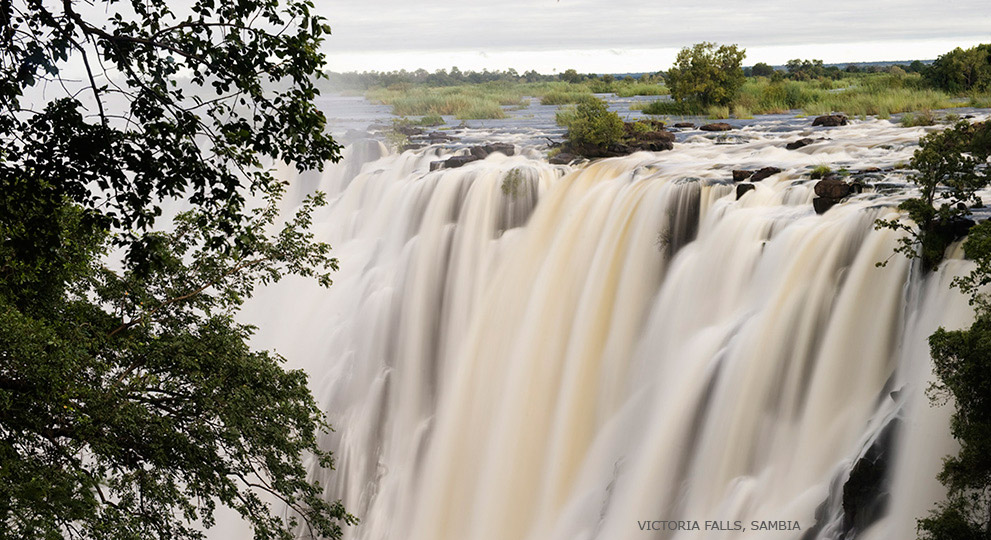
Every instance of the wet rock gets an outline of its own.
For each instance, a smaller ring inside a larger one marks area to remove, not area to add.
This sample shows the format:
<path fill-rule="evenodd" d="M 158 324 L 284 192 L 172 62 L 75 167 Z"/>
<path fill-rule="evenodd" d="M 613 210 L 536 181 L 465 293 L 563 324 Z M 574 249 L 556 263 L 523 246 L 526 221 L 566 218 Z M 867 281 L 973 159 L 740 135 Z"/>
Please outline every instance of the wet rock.
<path fill-rule="evenodd" d="M 515 151 L 515 146 L 508 143 L 491 143 L 489 144 L 470 147 L 470 154 L 480 159 L 483 159 L 493 153 L 501 153 L 508 156 L 514 155 Z"/>
<path fill-rule="evenodd" d="M 862 532 L 884 515 L 890 495 L 886 481 L 892 458 L 893 442 L 900 427 L 900 420 L 892 420 L 883 429 L 874 442 L 855 463 L 843 488 L 842 506 L 844 515 L 843 528 L 845 532 Z"/>
<path fill-rule="evenodd" d="M 840 199 L 829 198 L 823 197 L 817 197 L 813 199 L 813 206 L 816 213 L 820 215 L 823 214 L 840 201 Z"/>
<path fill-rule="evenodd" d="M 737 185 L 736 192 L 736 199 L 738 200 L 746 193 L 751 190 L 755 190 L 755 185 L 751 183 L 742 183 Z"/>
<path fill-rule="evenodd" d="M 741 170 L 732 170 L 733 182 L 741 182 L 751 177 L 754 173 L 753 171 Z"/>
<path fill-rule="evenodd" d="M 753 173 L 753 174 L 750 178 L 751 181 L 754 182 L 760 181 L 769 177 L 782 171 L 782 169 L 775 167 L 764 167 Z"/>
<path fill-rule="evenodd" d="M 680 128 L 695 128 L 694 124 L 690 122 L 681 122 L 673 124 L 673 127 Z"/>
<path fill-rule="evenodd" d="M 468 163 L 482 159 L 481 157 L 469 154 L 470 155 L 458 156 L 454 156 L 445 160 L 432 162 L 430 166 L 430 170 L 449 169 L 462 167 Z"/>
<path fill-rule="evenodd" d="M 423 129 L 418 127 L 406 125 L 398 125 L 393 128 L 396 132 L 409 137 L 421 135 L 425 132 Z"/>
<path fill-rule="evenodd" d="M 713 123 L 704 125 L 698 128 L 703 131 L 727 131 L 733 129 L 728 123 L 722 122 L 717 123 Z"/>
<path fill-rule="evenodd" d="M 810 138 L 802 138 L 795 141 L 786 144 L 786 149 L 791 150 L 795 150 L 809 145 L 816 141 Z"/>
<path fill-rule="evenodd" d="M 842 180 L 835 178 L 827 178 L 816 183 L 814 190 L 815 194 L 820 197 L 835 199 L 841 199 L 851 193 L 851 186 Z"/>
<path fill-rule="evenodd" d="M 819 126 L 830 127 L 843 126 L 847 125 L 848 121 L 847 117 L 842 114 L 834 114 L 821 116 L 814 119 L 812 126 Z"/>
<path fill-rule="evenodd" d="M 548 159 L 549 164 L 568 164 L 578 159 L 578 156 L 568 153 L 562 152 Z"/>
<path fill-rule="evenodd" d="M 435 131 L 427 134 L 426 138 L 432 142 L 437 142 L 452 141 L 456 140 L 456 138 L 447 134 L 440 132 Z"/>

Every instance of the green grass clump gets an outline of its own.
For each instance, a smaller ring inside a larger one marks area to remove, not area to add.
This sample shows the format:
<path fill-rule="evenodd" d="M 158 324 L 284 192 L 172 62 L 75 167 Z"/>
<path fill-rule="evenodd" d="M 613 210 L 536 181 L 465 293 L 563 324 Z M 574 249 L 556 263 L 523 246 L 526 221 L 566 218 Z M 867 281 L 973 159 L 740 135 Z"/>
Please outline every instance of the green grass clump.
<path fill-rule="evenodd" d="M 443 118 L 438 114 L 431 113 L 422 117 L 415 122 L 417 125 L 425 127 L 433 127 L 443 125 L 445 122 Z"/>
<path fill-rule="evenodd" d="M 931 110 L 925 109 L 916 113 L 906 113 L 900 120 L 901 125 L 905 127 L 928 126 L 934 125 L 936 123 L 937 119 L 934 113 Z"/>
<path fill-rule="evenodd" d="M 494 102 L 476 102 L 456 113 L 456 117 L 461 120 L 474 119 L 498 119 L 507 118 L 505 112 L 499 104 Z"/>
<path fill-rule="evenodd" d="M 813 179 L 817 179 L 824 178 L 828 175 L 832 173 L 832 169 L 828 165 L 823 164 L 815 166 L 811 173 L 810 177 Z"/>
<path fill-rule="evenodd" d="M 665 85 L 638 83 L 632 83 L 630 84 L 623 84 L 617 85 L 614 91 L 620 97 L 647 96 L 658 96 L 670 94 L 670 90 Z"/>
<path fill-rule="evenodd" d="M 549 92 L 541 97 L 541 105 L 557 105 L 576 104 L 595 98 L 590 92 L 572 91 L 556 91 Z"/>
<path fill-rule="evenodd" d="M 691 110 L 686 104 L 665 100 L 657 100 L 649 103 L 642 108 L 642 113 L 648 115 L 688 115 L 697 114 L 699 111 Z"/>
<path fill-rule="evenodd" d="M 730 110 L 728 106 L 720 106 L 714 105 L 707 108 L 707 114 L 708 118 L 713 119 L 728 119 L 730 115 Z"/>

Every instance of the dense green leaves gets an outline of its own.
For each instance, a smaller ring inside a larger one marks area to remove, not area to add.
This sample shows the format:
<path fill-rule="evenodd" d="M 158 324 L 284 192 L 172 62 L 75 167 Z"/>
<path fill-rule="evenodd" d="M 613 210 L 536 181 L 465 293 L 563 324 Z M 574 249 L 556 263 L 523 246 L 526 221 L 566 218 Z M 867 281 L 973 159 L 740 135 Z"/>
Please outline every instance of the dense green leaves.
<path fill-rule="evenodd" d="M 907 232 L 896 250 L 910 257 L 919 256 L 926 270 L 936 268 L 942 259 L 946 248 L 955 240 L 965 236 L 972 223 L 965 218 L 971 214 L 970 206 L 982 203 L 976 192 L 991 184 L 991 170 L 987 166 L 991 150 L 991 123 L 972 124 L 962 121 L 951 128 L 928 135 L 920 141 L 920 147 L 914 154 L 910 165 L 918 172 L 913 179 L 921 188 L 921 196 L 905 200 L 899 207 L 907 213 L 913 224 L 907 224 L 897 220 L 879 221 L 878 226 Z"/>
<path fill-rule="evenodd" d="M 939 57 L 933 64 L 923 71 L 924 76 L 929 83 L 938 88 L 955 93 L 971 91 L 984 92 L 991 90 L 991 44 L 982 44 L 968 49 L 957 48 Z"/>
<path fill-rule="evenodd" d="M 0 1 L 0 538 L 184 539 L 201 537 L 200 524 L 211 526 L 217 504 L 235 508 L 254 528 L 256 538 L 340 537 L 341 526 L 354 521 L 338 503 L 325 501 L 323 488 L 309 481 L 304 459 L 331 467 L 331 456 L 316 446 L 317 436 L 328 427 L 300 371 L 284 371 L 280 357 L 247 346 L 253 328 L 235 322 L 233 314 L 256 287 L 291 274 L 310 276 L 327 286 L 337 263 L 308 230 L 314 208 L 324 203 L 320 193 L 309 198 L 290 216 L 280 216 L 279 203 L 286 187 L 262 164 L 277 159 L 307 170 L 339 158 L 339 147 L 325 132 L 325 119 L 313 104 L 323 59 L 318 46 L 330 30 L 305 1 L 195 2 L 179 14 L 164 0 L 103 3 L 97 10 L 85 2 Z M 274 515 L 271 501 L 291 510 Z M 83 83 L 65 74 L 80 71 Z"/>
<path fill-rule="evenodd" d="M 717 47 L 714 43 L 704 42 L 681 50 L 677 56 L 674 66 L 668 72 L 667 83 L 675 100 L 695 106 L 726 105 L 734 98 L 746 80 L 741 66 L 746 50 L 738 49 L 736 45 L 722 45 Z"/>

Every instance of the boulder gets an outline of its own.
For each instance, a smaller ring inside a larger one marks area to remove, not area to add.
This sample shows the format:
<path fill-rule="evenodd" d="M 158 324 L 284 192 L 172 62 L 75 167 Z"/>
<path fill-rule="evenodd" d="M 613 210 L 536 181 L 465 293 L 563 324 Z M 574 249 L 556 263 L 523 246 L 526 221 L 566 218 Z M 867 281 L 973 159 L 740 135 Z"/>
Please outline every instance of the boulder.
<path fill-rule="evenodd" d="M 427 134 L 426 137 L 429 141 L 433 142 L 452 141 L 456 139 L 456 138 L 441 132 L 435 131 Z"/>
<path fill-rule="evenodd" d="M 799 149 L 808 145 L 813 144 L 814 140 L 810 138 L 802 138 L 795 141 L 786 144 L 786 149 L 790 150 L 794 150 Z"/>
<path fill-rule="evenodd" d="M 821 116 L 814 119 L 812 126 L 819 126 L 830 127 L 843 126 L 847 125 L 848 121 L 847 117 L 842 114 L 834 114 Z"/>
<path fill-rule="evenodd" d="M 475 155 L 467 155 L 463 156 L 455 156 L 443 161 L 436 161 L 431 163 L 431 170 L 436 170 L 441 168 L 448 169 L 461 167 L 471 162 L 480 160 L 482 158 Z M 440 164 L 436 166 L 436 168 L 434 164 Z"/>
<path fill-rule="evenodd" d="M 816 183 L 814 190 L 815 194 L 820 197 L 835 199 L 841 199 L 850 194 L 852 190 L 851 185 L 839 179 L 833 178 L 827 178 Z"/>
<path fill-rule="evenodd" d="M 471 155 L 476 157 L 479 159 L 483 159 L 493 153 L 501 153 L 510 156 L 515 154 L 515 146 L 508 143 L 491 143 L 484 145 L 474 146 L 469 149 Z"/>
<path fill-rule="evenodd" d="M 681 122 L 673 124 L 673 127 L 678 128 L 695 128 L 694 124 L 690 122 Z"/>
<path fill-rule="evenodd" d="M 751 177 L 754 173 L 753 171 L 741 170 L 732 170 L 733 182 L 741 182 Z"/>
<path fill-rule="evenodd" d="M 828 198 L 822 197 L 817 197 L 813 199 L 813 206 L 816 214 L 823 214 L 833 206 L 839 202 L 839 199 Z"/>
<path fill-rule="evenodd" d="M 703 131 L 727 131 L 733 128 L 728 123 L 722 122 L 717 123 L 713 123 L 704 125 L 698 128 Z"/>
<path fill-rule="evenodd" d="M 750 177 L 750 181 L 755 182 L 760 181 L 773 175 L 779 173 L 782 169 L 775 167 L 764 167 L 755 172 Z"/>
<path fill-rule="evenodd" d="M 576 155 L 568 153 L 562 152 L 552 157 L 548 160 L 550 164 L 568 164 L 579 158 Z"/>
<path fill-rule="evenodd" d="M 755 189 L 755 185 L 751 183 L 742 183 L 737 185 L 736 190 L 736 199 L 738 200 L 747 192 Z"/>

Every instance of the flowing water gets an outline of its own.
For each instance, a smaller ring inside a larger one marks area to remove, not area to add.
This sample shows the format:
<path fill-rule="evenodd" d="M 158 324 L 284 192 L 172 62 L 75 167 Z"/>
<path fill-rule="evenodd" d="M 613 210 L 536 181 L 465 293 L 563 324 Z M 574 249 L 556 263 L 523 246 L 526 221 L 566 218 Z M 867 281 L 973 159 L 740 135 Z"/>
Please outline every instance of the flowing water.
<path fill-rule="evenodd" d="M 311 374 L 311 387 L 336 430 L 321 443 L 336 454 L 337 470 L 317 474 L 329 498 L 340 498 L 362 521 L 346 537 L 365 540 L 471 540 L 912 538 L 916 522 L 942 494 L 934 474 L 953 445 L 946 426 L 949 410 L 931 407 L 923 394 L 931 375 L 925 338 L 939 325 L 955 328 L 969 323 L 970 309 L 948 281 L 969 266 L 957 256 L 929 277 L 892 252 L 897 235 L 872 228 L 909 189 L 897 164 L 907 162 L 924 128 L 906 129 L 879 119 L 828 130 L 807 128 L 809 120 L 759 120 L 727 137 L 682 132 L 673 152 L 645 153 L 574 167 L 550 165 L 522 139 L 515 157 L 496 155 L 462 168 L 429 172 L 429 165 L 451 150 L 439 147 L 396 155 L 374 140 L 349 146 L 345 161 L 322 174 L 294 179 L 291 202 L 319 186 L 332 200 L 315 219 L 318 235 L 332 243 L 342 266 L 330 290 L 292 279 L 257 295 L 245 315 L 260 327 L 257 344 L 275 349 Z M 816 216 L 809 170 L 814 166 L 883 169 L 865 176 L 872 189 Z M 738 200 L 730 170 L 768 165 L 784 168 Z M 797 151 L 784 150 L 784 143 L 804 135 L 829 138 Z M 786 522 L 788 530 L 754 530 L 752 521 Z"/>

